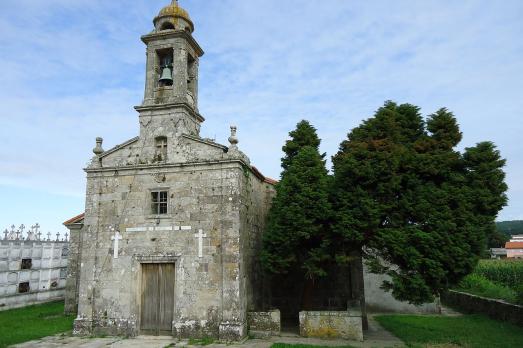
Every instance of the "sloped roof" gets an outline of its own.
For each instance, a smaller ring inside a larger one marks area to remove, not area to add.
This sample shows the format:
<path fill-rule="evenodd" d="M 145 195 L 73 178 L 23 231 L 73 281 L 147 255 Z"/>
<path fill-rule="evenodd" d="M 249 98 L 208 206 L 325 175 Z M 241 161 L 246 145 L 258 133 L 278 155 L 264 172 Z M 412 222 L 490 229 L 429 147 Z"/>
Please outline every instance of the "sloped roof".
<path fill-rule="evenodd" d="M 259 178 L 262 181 L 271 185 L 274 185 L 279 182 L 278 181 L 274 179 L 264 176 L 255 166 L 251 166 L 252 169 L 255 176 Z"/>
<path fill-rule="evenodd" d="M 523 242 L 507 242 L 505 246 L 506 249 L 523 249 Z"/>
<path fill-rule="evenodd" d="M 84 220 L 85 214 L 86 213 L 82 213 L 82 214 L 76 216 L 64 222 L 63 225 L 67 226 L 70 225 L 82 222 Z"/>

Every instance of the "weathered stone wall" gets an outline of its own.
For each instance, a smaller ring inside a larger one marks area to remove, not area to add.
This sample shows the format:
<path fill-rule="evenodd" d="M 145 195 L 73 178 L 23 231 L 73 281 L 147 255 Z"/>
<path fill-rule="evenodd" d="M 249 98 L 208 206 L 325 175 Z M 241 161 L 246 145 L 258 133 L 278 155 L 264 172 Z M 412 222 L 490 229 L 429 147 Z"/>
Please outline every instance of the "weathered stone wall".
<path fill-rule="evenodd" d="M 274 186 L 261 180 L 246 167 L 243 170 L 240 215 L 240 221 L 242 234 L 241 237 L 242 241 L 241 246 L 242 267 L 241 271 L 243 299 L 246 310 L 251 311 L 259 310 L 263 307 L 263 303 L 266 289 L 264 274 L 260 261 L 260 254 L 262 246 L 262 235 L 265 229 L 267 215 L 275 193 Z"/>
<path fill-rule="evenodd" d="M 441 296 L 443 303 L 467 313 L 483 314 L 495 319 L 510 322 L 523 327 L 523 306 L 511 304 L 500 300 L 491 299 L 456 291 L 451 290 Z"/>
<path fill-rule="evenodd" d="M 248 312 L 248 321 L 249 335 L 254 338 L 266 338 L 272 336 L 279 336 L 281 333 L 281 316 L 279 310 L 273 310 L 266 312 Z"/>
<path fill-rule="evenodd" d="M 364 289 L 366 306 L 367 312 L 395 312 L 402 313 L 425 314 L 436 314 L 441 312 L 439 301 L 432 303 L 428 303 L 418 306 L 396 300 L 391 293 L 381 289 L 382 282 L 391 278 L 387 275 L 370 273 L 367 267 L 364 265 Z"/>
<path fill-rule="evenodd" d="M 37 303 L 63 299 L 66 279 L 68 247 L 68 242 L 34 241 L 6 241 L 0 241 L 0 310 L 3 310 L 31 305 Z M 19 284 L 28 282 L 30 290 L 26 293 L 19 293 Z M 21 269 L 22 259 L 31 259 L 31 269 Z"/>
<path fill-rule="evenodd" d="M 363 334 L 361 313 L 357 311 L 352 312 L 346 311 L 303 311 L 299 313 L 300 329 L 300 335 L 304 337 L 331 338 L 342 338 L 363 341 Z"/>
<path fill-rule="evenodd" d="M 77 314 L 79 289 L 79 278 L 81 254 L 82 247 L 80 243 L 81 241 L 80 236 L 81 236 L 83 224 L 76 224 L 67 226 L 70 231 L 69 251 L 67 272 L 67 276 L 65 286 L 65 303 L 64 310 L 65 314 Z"/>

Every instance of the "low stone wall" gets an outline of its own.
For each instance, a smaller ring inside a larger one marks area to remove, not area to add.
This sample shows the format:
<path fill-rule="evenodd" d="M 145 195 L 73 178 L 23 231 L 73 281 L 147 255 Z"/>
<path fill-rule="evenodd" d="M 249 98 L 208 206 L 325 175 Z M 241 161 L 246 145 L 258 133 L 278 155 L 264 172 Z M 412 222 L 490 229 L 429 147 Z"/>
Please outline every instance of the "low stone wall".
<path fill-rule="evenodd" d="M 339 338 L 363 341 L 362 317 L 360 312 L 354 311 L 303 311 L 299 313 L 300 331 L 300 335 L 304 337 L 329 338 Z"/>
<path fill-rule="evenodd" d="M 266 338 L 272 336 L 279 336 L 281 333 L 281 315 L 279 310 L 274 310 L 266 312 L 248 312 L 248 319 L 249 335 L 255 338 Z"/>
<path fill-rule="evenodd" d="M 461 310 L 467 313 L 484 314 L 494 319 L 510 322 L 523 327 L 523 306 L 511 304 L 500 300 L 491 299 L 465 293 L 451 290 L 441 296 L 443 303 Z"/>

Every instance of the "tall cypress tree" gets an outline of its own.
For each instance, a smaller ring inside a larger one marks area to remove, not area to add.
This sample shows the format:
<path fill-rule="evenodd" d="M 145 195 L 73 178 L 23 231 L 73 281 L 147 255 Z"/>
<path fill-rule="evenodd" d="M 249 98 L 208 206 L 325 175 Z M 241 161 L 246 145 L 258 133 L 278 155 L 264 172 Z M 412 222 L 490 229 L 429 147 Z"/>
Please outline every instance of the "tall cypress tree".
<path fill-rule="evenodd" d="M 474 208 L 476 224 L 484 228 L 481 241 L 486 240 L 487 246 L 492 247 L 501 247 L 508 238 L 498 232 L 495 223 L 495 219 L 498 213 L 507 203 L 507 197 L 505 193 L 508 188 L 504 180 L 505 174 L 502 168 L 505 166 L 506 161 L 502 159 L 500 153 L 492 142 L 480 142 L 476 146 L 465 149 L 464 158 L 464 162 L 468 173 L 467 179 L 470 190 L 471 203 Z M 482 247 L 484 243 L 482 243 L 477 247 Z"/>
<path fill-rule="evenodd" d="M 325 263 L 329 257 L 327 251 L 329 243 L 325 230 L 331 211 L 328 194 L 329 190 L 329 179 L 324 158 L 319 152 L 320 141 L 314 128 L 306 120 L 299 123 L 296 129 L 290 133 L 291 139 L 287 141 L 283 149 L 285 156 L 282 160 L 283 171 L 281 176 L 281 180 L 276 186 L 276 196 L 269 212 L 267 227 L 263 237 L 262 263 L 267 271 L 276 274 L 285 274 L 289 272 L 302 272 L 305 277 L 311 278 L 320 277 L 326 275 Z"/>
<path fill-rule="evenodd" d="M 290 139 L 286 141 L 286 142 L 282 149 L 285 155 L 281 160 L 281 164 L 284 171 L 285 171 L 292 160 L 298 153 L 303 147 L 309 146 L 315 149 L 319 154 L 319 148 L 321 141 L 318 136 L 315 128 L 306 120 L 302 120 L 297 124 L 296 129 L 289 133 Z M 321 154 L 322 158 L 324 158 L 326 154 Z"/>

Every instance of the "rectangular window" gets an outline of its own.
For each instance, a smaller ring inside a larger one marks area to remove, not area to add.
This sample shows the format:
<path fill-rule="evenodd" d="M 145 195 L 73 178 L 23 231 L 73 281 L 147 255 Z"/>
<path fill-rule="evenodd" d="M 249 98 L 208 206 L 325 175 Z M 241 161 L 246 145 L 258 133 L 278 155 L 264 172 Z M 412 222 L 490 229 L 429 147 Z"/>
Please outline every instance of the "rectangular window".
<path fill-rule="evenodd" d="M 29 282 L 22 282 L 24 283 L 19 283 L 18 292 L 21 293 L 26 293 L 30 291 L 30 287 Z"/>
<path fill-rule="evenodd" d="M 155 191 L 151 193 L 152 195 L 152 214 L 157 215 L 162 215 L 167 214 L 168 200 L 168 192 L 166 191 Z"/>
<path fill-rule="evenodd" d="M 31 269 L 32 267 L 32 259 L 22 259 L 21 265 L 21 269 L 24 270 Z"/>

